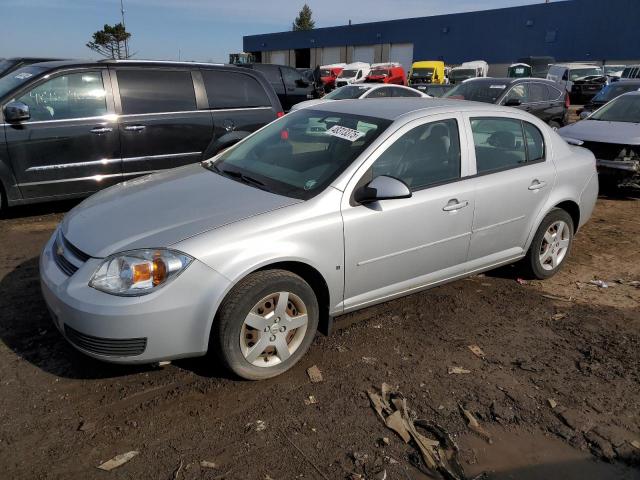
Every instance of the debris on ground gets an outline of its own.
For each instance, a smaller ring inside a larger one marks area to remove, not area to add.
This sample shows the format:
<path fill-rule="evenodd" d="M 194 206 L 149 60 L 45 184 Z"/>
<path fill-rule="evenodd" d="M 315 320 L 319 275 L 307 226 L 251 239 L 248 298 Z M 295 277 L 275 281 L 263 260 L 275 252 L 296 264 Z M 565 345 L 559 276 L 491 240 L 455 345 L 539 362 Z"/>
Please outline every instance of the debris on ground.
<path fill-rule="evenodd" d="M 462 367 L 456 366 L 452 366 L 448 367 L 448 374 L 467 374 L 471 373 L 471 371 Z"/>
<path fill-rule="evenodd" d="M 568 317 L 568 314 L 566 313 L 557 313 L 551 316 L 551 318 L 552 320 L 557 321 L 564 319 Z"/>
<path fill-rule="evenodd" d="M 313 365 L 313 366 L 307 369 L 307 373 L 312 383 L 318 383 L 323 381 L 323 377 L 321 372 L 319 368 L 315 365 Z"/>
<path fill-rule="evenodd" d="M 490 444 L 492 443 L 492 439 L 490 433 L 481 426 L 479 422 L 471 412 L 467 410 L 461 405 L 459 405 L 460 410 L 464 417 L 466 421 L 469 428 L 480 436 Z"/>
<path fill-rule="evenodd" d="M 599 280 L 595 279 L 588 282 L 590 283 L 588 284 L 596 286 L 600 288 L 607 288 L 609 287 L 608 283 L 602 280 Z"/>
<path fill-rule="evenodd" d="M 139 454 L 139 451 L 130 451 L 123 454 L 117 455 L 111 459 L 99 465 L 97 468 L 106 471 L 110 471 L 121 466 L 129 461 Z"/>
<path fill-rule="evenodd" d="M 255 431 L 259 432 L 260 431 L 264 431 L 266 428 L 266 424 L 265 422 L 261 420 L 257 420 L 256 423 Z"/>
<path fill-rule="evenodd" d="M 177 480 L 182 469 L 184 464 L 182 459 L 181 459 L 179 464 L 173 474 L 173 480 Z"/>
<path fill-rule="evenodd" d="M 383 383 L 379 392 L 373 391 L 367 391 L 372 406 L 384 424 L 399 435 L 405 443 L 414 445 L 420 453 L 420 457 L 428 469 L 423 473 L 430 475 L 438 471 L 446 480 L 461 480 L 465 478 L 464 471 L 458 460 L 458 447 L 447 432 L 441 426 L 427 420 L 415 419 L 415 413 L 408 410 L 406 398 L 399 392 L 393 391 L 388 384 Z M 418 427 L 436 438 L 434 439 L 419 432 Z"/>
<path fill-rule="evenodd" d="M 548 399 L 547 399 L 549 406 L 553 409 L 557 406 L 557 402 L 554 399 L 550 398 Z"/>
<path fill-rule="evenodd" d="M 308 397 L 304 399 L 305 406 L 306 405 L 308 405 L 317 404 L 318 402 L 315 396 L 311 395 L 308 396 Z"/>
<path fill-rule="evenodd" d="M 516 277 L 516 282 L 521 285 L 527 285 L 528 283 L 528 281 L 522 278 L 518 277 L 517 279 Z"/>
<path fill-rule="evenodd" d="M 203 460 L 200 462 L 200 466 L 203 468 L 213 469 L 217 468 L 217 465 L 213 462 L 205 460 Z"/>
<path fill-rule="evenodd" d="M 630 442 L 633 447 L 639 450 L 640 450 L 640 441 L 636 440 L 634 440 Z"/>
<path fill-rule="evenodd" d="M 82 431 L 84 432 L 91 431 L 95 429 L 96 424 L 91 422 L 87 422 L 83 420 L 84 421 L 81 421 L 78 427 L 78 431 Z"/>
<path fill-rule="evenodd" d="M 362 359 L 363 363 L 373 365 L 371 364 L 375 364 L 377 362 L 377 358 L 375 357 L 362 357 Z"/>
<path fill-rule="evenodd" d="M 469 349 L 473 354 L 481 359 L 485 360 L 485 355 L 483 351 L 479 346 L 474 344 L 475 345 L 469 345 L 468 347 Z"/>

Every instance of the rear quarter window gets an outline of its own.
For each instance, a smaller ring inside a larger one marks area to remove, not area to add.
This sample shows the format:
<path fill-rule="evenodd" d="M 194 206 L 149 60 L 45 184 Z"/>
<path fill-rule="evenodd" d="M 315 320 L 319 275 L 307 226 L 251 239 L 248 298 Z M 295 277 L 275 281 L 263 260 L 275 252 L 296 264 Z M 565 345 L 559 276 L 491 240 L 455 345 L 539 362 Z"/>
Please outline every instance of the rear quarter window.
<path fill-rule="evenodd" d="M 136 114 L 170 112 L 189 111 L 196 110 L 196 102 L 193 82 L 190 71 L 149 69 L 118 69 L 117 74 L 118 84 L 122 106 L 123 114 Z"/>
<path fill-rule="evenodd" d="M 202 73 L 209 104 L 210 108 L 218 109 L 239 108 L 245 108 L 271 106 L 271 102 L 267 94 L 261 84 L 252 76 L 244 73 L 209 70 L 204 70 Z"/>

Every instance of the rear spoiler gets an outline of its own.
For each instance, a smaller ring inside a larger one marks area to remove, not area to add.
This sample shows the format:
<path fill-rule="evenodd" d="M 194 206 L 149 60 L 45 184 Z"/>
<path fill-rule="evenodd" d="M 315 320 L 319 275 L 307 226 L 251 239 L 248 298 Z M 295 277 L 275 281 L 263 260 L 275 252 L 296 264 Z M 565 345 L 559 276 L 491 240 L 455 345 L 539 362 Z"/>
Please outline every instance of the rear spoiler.
<path fill-rule="evenodd" d="M 568 137 L 562 137 L 569 145 L 580 146 L 582 146 L 584 143 L 585 142 L 581 140 Z"/>

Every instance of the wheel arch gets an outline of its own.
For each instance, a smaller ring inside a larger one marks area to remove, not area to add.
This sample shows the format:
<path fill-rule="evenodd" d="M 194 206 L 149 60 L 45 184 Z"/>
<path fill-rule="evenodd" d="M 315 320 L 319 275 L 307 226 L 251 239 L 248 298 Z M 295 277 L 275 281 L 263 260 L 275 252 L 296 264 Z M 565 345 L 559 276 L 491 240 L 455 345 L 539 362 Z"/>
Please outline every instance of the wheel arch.
<path fill-rule="evenodd" d="M 534 224 L 534 228 L 530 231 L 527 240 L 525 250 L 526 253 L 530 247 L 534 237 L 545 217 L 553 210 L 558 208 L 567 212 L 571 217 L 574 224 L 573 227 L 573 233 L 575 234 L 579 228 L 580 214 L 581 216 L 579 204 L 574 199 L 566 198 L 561 200 L 557 200 L 550 202 L 549 207 L 540 212 Z"/>

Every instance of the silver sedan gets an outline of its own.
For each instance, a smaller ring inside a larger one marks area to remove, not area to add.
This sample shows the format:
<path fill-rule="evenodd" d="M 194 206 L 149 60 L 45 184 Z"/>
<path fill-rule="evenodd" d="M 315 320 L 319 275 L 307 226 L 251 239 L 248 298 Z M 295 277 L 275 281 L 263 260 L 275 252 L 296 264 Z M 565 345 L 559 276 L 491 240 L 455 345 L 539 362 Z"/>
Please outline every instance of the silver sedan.
<path fill-rule="evenodd" d="M 331 102 L 294 112 L 272 123 L 211 160 L 122 183 L 94 195 L 73 209 L 65 218 L 43 250 L 40 262 L 42 290 L 57 327 L 72 345 L 95 358 L 118 363 L 152 362 L 215 353 L 220 361 L 240 377 L 263 380 L 286 371 L 306 353 L 321 322 L 352 311 L 520 260 L 535 279 L 553 276 L 567 259 L 575 233 L 590 218 L 598 192 L 594 155 L 582 148 L 569 145 L 544 123 L 525 112 L 486 104 L 418 98 Z"/>

